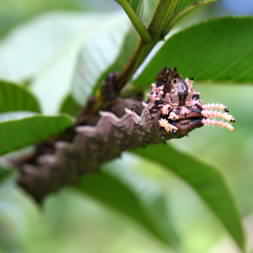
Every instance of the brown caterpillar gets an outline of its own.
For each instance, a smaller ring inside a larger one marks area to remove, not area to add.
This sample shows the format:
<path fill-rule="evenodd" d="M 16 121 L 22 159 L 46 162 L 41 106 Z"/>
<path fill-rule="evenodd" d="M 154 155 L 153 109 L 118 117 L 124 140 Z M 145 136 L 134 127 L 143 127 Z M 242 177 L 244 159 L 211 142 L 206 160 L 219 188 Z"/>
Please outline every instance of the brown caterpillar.
<path fill-rule="evenodd" d="M 65 185 L 73 183 L 83 174 L 88 172 L 95 171 L 104 163 L 120 156 L 122 152 L 135 148 L 142 147 L 148 144 L 162 143 L 170 139 L 183 137 L 196 128 L 206 125 L 212 125 L 222 127 L 233 130 L 231 123 L 210 119 L 213 118 L 220 118 L 231 122 L 235 119 L 229 114 L 223 112 L 228 110 L 221 104 L 202 104 L 200 100 L 200 94 L 193 89 L 191 80 L 182 78 L 175 69 L 165 68 L 159 74 L 149 93 L 147 101 L 118 98 L 113 101 L 111 111 L 104 112 L 100 112 L 100 116 L 95 125 L 82 125 L 74 126 L 70 133 L 73 133 L 73 138 L 63 138 L 59 137 L 44 149 L 38 147 L 29 159 L 24 159 L 19 163 L 20 171 L 18 179 L 18 184 L 29 193 L 38 201 L 42 201 L 47 194 L 54 192 L 58 190 Z M 215 112 L 212 110 L 218 110 L 222 112 Z"/>

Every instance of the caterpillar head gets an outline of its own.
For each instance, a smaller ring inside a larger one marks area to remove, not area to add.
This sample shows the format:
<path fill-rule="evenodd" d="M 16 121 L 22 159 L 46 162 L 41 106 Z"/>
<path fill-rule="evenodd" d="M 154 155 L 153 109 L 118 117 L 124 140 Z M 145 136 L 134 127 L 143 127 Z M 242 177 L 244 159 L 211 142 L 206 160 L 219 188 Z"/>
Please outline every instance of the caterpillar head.
<path fill-rule="evenodd" d="M 235 130 L 231 123 L 236 121 L 230 113 L 229 115 L 227 107 L 222 104 L 203 104 L 200 99 L 200 93 L 193 88 L 193 80 L 182 78 L 176 69 L 164 68 L 157 77 L 156 82 L 152 86 L 147 102 L 151 111 L 154 112 L 160 112 L 159 125 L 168 133 L 179 133 L 183 135 L 187 133 L 192 129 L 206 125 L 216 126 L 226 128 L 231 131 Z"/>

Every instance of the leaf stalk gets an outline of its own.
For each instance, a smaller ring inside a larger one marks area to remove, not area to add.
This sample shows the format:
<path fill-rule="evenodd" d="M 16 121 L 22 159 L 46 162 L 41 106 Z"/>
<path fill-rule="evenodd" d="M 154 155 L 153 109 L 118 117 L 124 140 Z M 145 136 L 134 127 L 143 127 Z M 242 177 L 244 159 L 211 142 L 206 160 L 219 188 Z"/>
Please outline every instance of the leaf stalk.
<path fill-rule="evenodd" d="M 125 12 L 128 16 L 136 30 L 139 34 L 143 42 L 148 43 L 152 40 L 152 39 L 147 29 L 140 18 L 136 13 L 127 0 L 116 0 L 118 3 L 123 8 Z"/>

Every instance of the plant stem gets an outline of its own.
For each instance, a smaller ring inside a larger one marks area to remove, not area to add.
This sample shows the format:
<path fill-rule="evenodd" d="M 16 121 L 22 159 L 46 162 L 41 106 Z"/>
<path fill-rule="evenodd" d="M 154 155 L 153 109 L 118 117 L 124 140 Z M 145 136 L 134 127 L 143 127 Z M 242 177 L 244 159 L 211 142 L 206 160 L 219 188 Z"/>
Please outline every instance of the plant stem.
<path fill-rule="evenodd" d="M 135 28 L 139 34 L 141 38 L 145 43 L 149 43 L 152 39 L 148 31 L 140 18 L 133 9 L 127 0 L 116 0 L 121 6 L 124 10 L 125 12 L 128 16 Z"/>
<path fill-rule="evenodd" d="M 156 45 L 157 41 L 153 41 L 149 43 L 146 43 L 140 42 L 139 46 L 136 51 L 129 63 L 126 67 L 125 70 L 123 70 L 119 77 L 118 81 L 118 85 L 117 89 L 119 90 L 123 89 L 125 85 L 143 62 L 147 56 L 151 51 L 154 47 Z"/>
<path fill-rule="evenodd" d="M 118 90 L 123 89 L 125 85 L 138 68 L 143 62 L 147 56 L 151 51 L 157 43 L 157 42 L 161 40 L 168 21 L 172 17 L 176 7 L 179 0 L 161 0 L 158 6 L 155 14 L 151 23 L 149 27 L 149 31 L 151 35 L 152 40 L 148 43 L 141 41 L 139 46 L 129 63 L 120 75 L 118 82 Z"/>
<path fill-rule="evenodd" d="M 172 16 L 175 9 L 177 5 L 178 0 L 161 0 L 159 4 L 154 17 L 149 28 L 150 33 L 152 37 L 158 39 L 156 40 L 162 39 L 161 36 L 169 18 Z"/>
<path fill-rule="evenodd" d="M 162 35 L 161 33 L 161 35 L 163 39 L 170 30 L 171 28 L 170 23 L 173 18 L 175 15 L 176 8 L 178 4 L 179 0 L 172 0 L 170 5 L 167 11 L 167 15 L 165 19 L 164 20 L 164 24 L 161 28 Z M 167 31 L 168 29 L 168 32 L 165 32 Z"/>

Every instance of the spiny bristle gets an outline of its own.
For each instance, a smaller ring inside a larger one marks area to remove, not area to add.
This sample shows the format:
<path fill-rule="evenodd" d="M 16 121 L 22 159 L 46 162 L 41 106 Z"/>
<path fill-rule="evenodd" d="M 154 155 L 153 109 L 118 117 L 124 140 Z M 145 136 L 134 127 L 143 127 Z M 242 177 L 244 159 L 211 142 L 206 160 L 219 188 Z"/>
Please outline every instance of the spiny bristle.
<path fill-rule="evenodd" d="M 164 105 L 163 106 L 161 109 L 161 113 L 164 115 L 167 115 L 169 112 L 170 105 L 168 104 Z"/>
<path fill-rule="evenodd" d="M 225 122 L 216 120 L 208 119 L 203 119 L 202 121 L 203 125 L 211 126 L 215 126 L 225 128 L 229 130 L 229 131 L 233 131 L 236 129 L 229 123 Z"/>
<path fill-rule="evenodd" d="M 176 127 L 171 124 L 165 119 L 160 119 L 159 121 L 159 125 L 165 129 L 167 131 L 165 132 L 171 133 L 175 133 L 177 131 L 177 127 Z"/>
<path fill-rule="evenodd" d="M 133 111 L 127 108 L 125 108 L 125 112 L 127 115 L 131 115 L 131 118 L 135 121 L 133 122 L 138 123 L 141 119 L 139 115 Z"/>
<path fill-rule="evenodd" d="M 202 106 L 204 110 L 217 110 L 222 111 L 229 112 L 228 108 L 224 105 L 223 104 L 219 104 L 213 103 L 211 104 L 205 104 Z"/>
<path fill-rule="evenodd" d="M 171 112 L 168 118 L 172 120 L 178 120 L 179 118 L 179 117 L 175 112 Z"/>
<path fill-rule="evenodd" d="M 220 118 L 230 122 L 235 122 L 235 120 L 233 116 L 225 112 L 213 111 L 208 110 L 204 110 L 201 112 L 204 117 L 209 118 Z"/>

